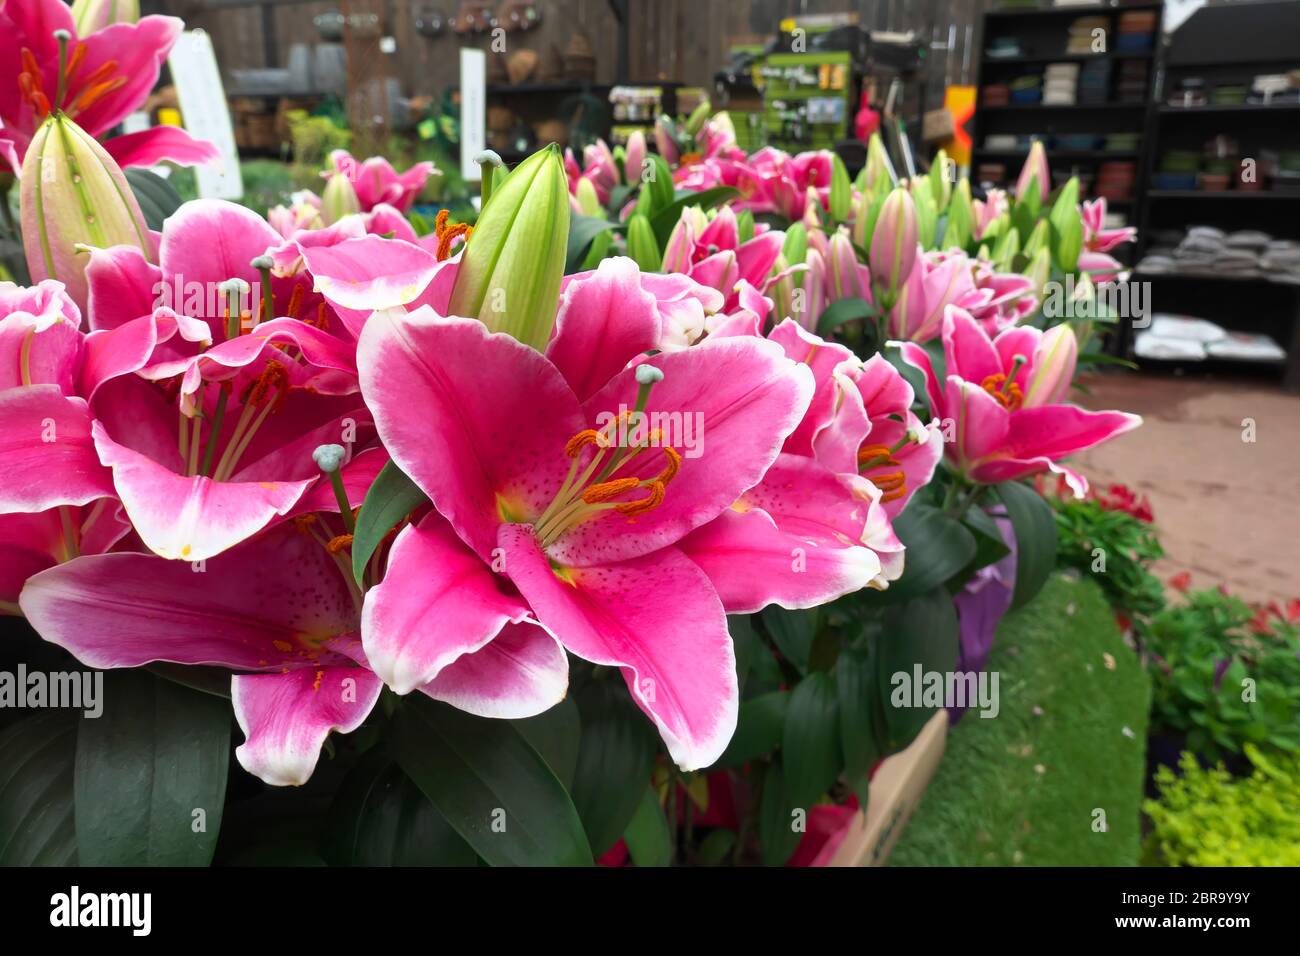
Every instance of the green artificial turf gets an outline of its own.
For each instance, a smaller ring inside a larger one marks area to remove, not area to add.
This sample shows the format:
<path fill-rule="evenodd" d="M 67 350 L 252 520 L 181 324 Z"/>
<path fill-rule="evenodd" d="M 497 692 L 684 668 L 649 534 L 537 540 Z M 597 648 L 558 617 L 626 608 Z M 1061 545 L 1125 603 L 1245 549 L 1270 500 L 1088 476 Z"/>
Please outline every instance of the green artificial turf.
<path fill-rule="evenodd" d="M 1000 673 L 1000 714 L 983 720 L 972 710 L 951 730 L 943 760 L 891 856 L 891 865 L 1069 865 L 1114 866 L 1137 865 L 1140 851 L 1139 808 L 1142 797 L 1150 685 L 1133 652 L 1125 646 L 1100 589 L 1094 583 L 1057 574 L 1031 603 L 1003 619 L 988 667 Z M 1096 810 L 1105 810 L 1106 832 L 1095 831 Z"/>

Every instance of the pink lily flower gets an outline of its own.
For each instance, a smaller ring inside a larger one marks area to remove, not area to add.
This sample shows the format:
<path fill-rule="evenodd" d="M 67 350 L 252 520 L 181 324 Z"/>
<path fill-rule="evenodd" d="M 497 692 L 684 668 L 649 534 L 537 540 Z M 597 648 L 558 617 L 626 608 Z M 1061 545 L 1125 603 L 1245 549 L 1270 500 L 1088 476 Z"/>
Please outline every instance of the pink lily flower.
<path fill-rule="evenodd" d="M 972 235 L 975 240 L 981 240 L 989 226 L 1002 215 L 1009 212 L 1010 204 L 1006 191 L 1001 189 L 989 189 L 984 200 L 976 199 L 971 200 L 974 213 L 972 228 Z"/>
<path fill-rule="evenodd" d="M 760 504 L 736 503 L 762 480 L 805 410 L 812 388 L 809 373 L 785 359 L 778 347 L 754 337 L 711 338 L 699 346 L 628 363 L 653 347 L 663 321 L 632 260 L 615 259 L 566 288 L 546 356 L 470 320 L 440 316 L 432 309 L 376 313 L 364 327 L 359 348 L 362 388 L 385 446 L 456 531 L 453 537 L 422 526 L 404 530 L 396 542 L 385 581 L 368 592 L 361 636 L 371 667 L 399 693 L 432 679 L 457 648 L 482 647 L 524 608 L 570 652 L 598 664 L 620 667 L 636 702 L 657 725 L 674 760 L 685 769 L 706 766 L 722 752 L 735 726 L 737 687 L 723 595 L 745 591 L 745 604 L 799 586 L 806 607 L 839 594 L 829 575 L 791 572 L 791 550 L 801 538 L 781 531 Z M 500 573 L 494 593 L 451 587 L 459 568 L 478 561 Z M 733 557 L 741 545 L 782 555 L 781 581 L 769 580 Z M 688 542 L 689 536 L 733 515 L 746 527 Z M 816 509 L 816 494 L 782 492 L 793 508 Z M 499 596 L 507 584 L 518 593 L 522 607 L 504 607 Z M 464 623 L 453 630 L 437 624 L 451 615 Z M 632 416 L 639 408 L 649 415 L 649 426 Z"/>
<path fill-rule="evenodd" d="M 309 190 L 301 190 L 292 194 L 290 206 L 279 205 L 269 208 L 267 215 L 267 221 L 281 236 L 287 239 L 299 232 L 324 228 L 324 222 L 321 213 L 321 199 Z"/>
<path fill-rule="evenodd" d="M 617 165 L 607 144 L 601 139 L 586 148 L 583 154 L 584 168 L 579 166 L 570 148 L 565 150 L 564 161 L 571 196 L 577 198 L 580 181 L 585 179 L 591 184 L 602 207 L 608 203 L 612 189 L 619 184 L 620 178 Z M 575 206 L 575 211 L 581 212 L 580 208 Z"/>
<path fill-rule="evenodd" d="M 157 267 L 146 263 L 138 251 L 123 247 L 94 251 L 88 271 L 93 326 L 113 336 L 134 359 L 102 374 L 89 396 L 92 440 L 101 462 L 111 470 L 113 488 L 145 545 L 160 556 L 196 562 L 214 556 L 255 534 L 288 511 L 319 478 L 309 452 L 324 442 L 364 447 L 370 423 L 357 384 L 354 331 L 311 287 L 312 276 L 271 277 L 271 313 L 260 294 L 236 303 L 234 316 L 221 289 L 232 278 L 257 289 L 263 274 L 249 263 L 282 240 L 263 220 L 244 208 L 214 200 L 188 203 L 165 223 Z M 180 332 L 160 342 L 147 323 L 165 319 Z M 394 240 L 394 246 L 432 263 L 432 256 L 416 246 Z M 388 264 L 396 273 L 401 263 L 391 259 Z"/>
<path fill-rule="evenodd" d="M 1130 227 L 1107 229 L 1105 225 L 1107 213 L 1107 201 L 1104 197 L 1094 200 L 1084 201 L 1079 208 L 1083 223 L 1085 248 L 1093 251 L 1105 253 L 1111 251 L 1119 245 L 1135 241 L 1137 234 L 1136 228 Z"/>
<path fill-rule="evenodd" d="M 1120 245 L 1135 241 L 1138 230 L 1133 227 L 1106 229 L 1107 202 L 1105 197 L 1082 203 L 1080 209 L 1083 223 L 1084 245 L 1078 264 L 1079 271 L 1088 275 L 1095 282 L 1113 281 L 1124 268 L 1121 263 L 1108 253 Z"/>
<path fill-rule="evenodd" d="M 969 257 L 961 250 L 923 252 L 918 248 L 916 264 L 899 294 L 899 300 L 889 314 L 889 333 L 893 339 L 924 343 L 939 336 L 947 306 L 955 306 L 971 314 L 991 335 L 1017 324 L 1034 313 L 1038 306 L 1033 280 L 1020 274 L 995 272 L 991 264 L 981 259 Z"/>
<path fill-rule="evenodd" d="M 108 476 L 84 440 L 88 427 L 85 402 L 76 396 L 78 374 L 88 357 L 80 327 L 81 313 L 58 281 L 46 281 L 31 289 L 0 282 L 0 443 L 5 446 L 6 471 L 0 482 L 0 602 L 0 614 L 19 614 L 17 600 L 25 580 L 34 574 L 84 553 L 103 553 L 114 546 L 131 530 L 104 479 Z M 58 423 L 72 423 L 75 430 L 59 432 Z M 89 356 L 92 365 L 103 356 L 92 349 Z"/>
<path fill-rule="evenodd" d="M 943 452 L 942 436 L 935 422 L 926 427 L 912 410 L 914 391 L 899 371 L 878 353 L 864 363 L 843 345 L 824 340 L 787 319 L 767 336 L 781 345 L 789 359 L 807 364 L 814 374 L 815 390 L 806 415 L 784 446 L 785 453 L 811 457 L 835 474 L 865 478 L 877 489 L 880 507 L 888 521 L 900 514 L 917 490 L 930 482 Z M 902 546 L 890 533 L 870 543 L 882 558 L 884 574 L 874 586 L 882 586 L 901 573 Z M 881 525 L 879 519 L 868 523 L 869 528 Z"/>
<path fill-rule="evenodd" d="M 992 338 L 967 312 L 949 305 L 942 332 L 947 378 L 940 384 L 925 350 L 912 342 L 902 344 L 903 358 L 924 373 L 931 411 L 944 424 L 948 462 L 967 480 L 980 484 L 995 484 L 1049 471 L 1062 475 L 1079 498 L 1087 492 L 1087 481 L 1082 475 L 1061 463 L 1061 459 L 1102 443 L 1141 425 L 1141 417 L 1116 411 L 1093 412 L 1061 402 L 1074 371 L 1077 345 L 1068 326 L 1058 326 L 1045 333 L 1031 327 L 1012 327 Z"/>
<path fill-rule="evenodd" d="M 382 203 L 393 207 L 401 213 L 409 212 L 431 175 L 439 173 L 433 162 L 419 162 L 400 175 L 386 158 L 374 156 L 358 163 L 346 150 L 338 149 L 331 153 L 329 159 L 333 169 L 321 175 L 343 174 L 351 181 L 363 212 L 369 212 Z"/>
<path fill-rule="evenodd" d="M 903 572 L 903 549 L 890 524 L 915 491 L 931 479 L 943 448 L 936 428 L 925 429 L 910 409 L 914 393 L 898 372 L 881 357 L 864 365 L 848 348 L 822 339 L 788 318 L 766 336 L 781 347 L 787 358 L 808 368 L 814 381 L 813 397 L 798 425 L 783 444 L 782 453 L 760 484 L 746 492 L 731 510 L 747 514 L 751 507 L 761 508 L 771 522 L 728 514 L 688 537 L 682 548 L 718 581 L 719 592 L 730 613 L 752 613 L 771 601 L 795 609 L 823 603 L 783 571 L 790 555 L 773 547 L 757 547 L 753 542 L 790 533 L 803 539 L 820 577 L 834 582 L 839 595 L 869 587 L 883 589 Z M 708 553 L 696 554 L 694 549 L 706 544 L 717 556 L 743 554 L 762 582 L 725 575 Z M 755 322 L 722 328 L 711 337 L 758 335 L 771 301 L 763 300 Z"/>
<path fill-rule="evenodd" d="M 758 211 L 775 211 L 792 221 L 802 220 L 809 209 L 810 197 L 816 197 L 816 205 L 823 210 L 828 208 L 833 158 L 831 153 L 823 150 L 803 153 L 793 156 L 773 147 L 764 147 L 749 158 L 748 165 L 760 187 L 753 206 L 740 206 Z"/>
<path fill-rule="evenodd" d="M 311 776 L 329 732 L 352 732 L 369 716 L 383 685 L 368 665 L 359 638 L 362 601 L 347 561 L 337 503 L 327 487 L 314 489 L 299 504 L 292 518 L 210 560 L 200 574 L 184 563 L 136 553 L 82 557 L 31 578 L 20 598 L 21 609 L 42 636 L 95 667 L 133 667 L 156 661 L 223 666 L 237 672 L 232 678 L 232 705 L 246 740 L 235 752 L 243 768 L 271 785 L 301 785 Z M 492 644 L 449 660 L 434 680 L 417 688 L 429 696 L 481 716 L 520 717 L 542 712 L 563 697 L 567 683 L 567 661 L 555 640 L 533 623 L 508 624 Z M 360 501 L 387 456 L 376 450 L 360 455 L 342 471 L 350 499 Z M 492 586 L 491 573 L 485 567 L 457 582 L 468 591 Z"/>
<path fill-rule="evenodd" d="M 1035 140 L 1032 145 L 1017 181 L 1015 194 L 1018 201 L 1024 200 L 1031 181 L 1035 184 L 1042 202 L 1046 202 L 1052 190 L 1052 182 L 1050 169 L 1045 149 L 1040 141 Z"/>
<path fill-rule="evenodd" d="M 60 0 L 11 0 L 0 6 L 0 117 L 20 159 L 48 112 L 59 108 L 94 138 L 102 136 L 143 104 L 158 79 L 160 69 L 184 24 L 178 18 L 148 15 L 135 23 L 117 23 L 79 38 L 70 8 Z M 173 127 L 160 127 L 109 139 L 102 144 L 119 165 L 151 165 L 165 159 L 185 165 L 211 162 L 219 156 L 214 146 Z M 59 29 L 70 33 L 62 84 L 59 78 L 59 43 L 53 35 Z M 20 171 L 11 158 L 5 158 L 12 172 Z"/>
<path fill-rule="evenodd" d="M 725 296 L 725 311 L 731 311 L 739 302 L 738 285 L 742 280 L 763 293 L 773 280 L 772 269 L 781 253 L 784 236 L 782 232 L 757 227 L 753 238 L 741 244 L 735 212 L 724 205 L 711 218 L 698 207 L 689 207 L 683 211 L 666 244 L 663 263 L 664 272 L 688 275 L 697 283 L 716 289 Z"/>

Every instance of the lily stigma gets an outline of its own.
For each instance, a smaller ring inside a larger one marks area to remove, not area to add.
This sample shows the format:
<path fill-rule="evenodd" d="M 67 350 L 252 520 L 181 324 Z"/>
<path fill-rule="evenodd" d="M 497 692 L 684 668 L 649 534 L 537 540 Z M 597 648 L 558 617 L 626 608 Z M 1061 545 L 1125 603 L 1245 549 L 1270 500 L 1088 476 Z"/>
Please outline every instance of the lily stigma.
<path fill-rule="evenodd" d="M 660 429 L 647 430 L 642 440 L 626 446 L 615 445 L 613 439 L 621 423 L 635 420 L 643 415 L 652 387 L 663 378 L 663 372 L 652 366 L 642 364 L 635 373 L 639 388 L 635 411 L 625 411 L 601 429 L 583 429 L 566 442 L 565 454 L 572 460 L 567 477 L 554 498 L 534 524 L 534 530 L 543 549 L 572 527 L 603 512 L 613 510 L 631 520 L 659 506 L 664 500 L 668 486 L 680 470 L 683 456 L 670 445 L 664 444 L 664 435 Z M 652 477 L 644 479 L 633 475 L 614 477 L 650 448 L 662 450 L 667 460 L 663 468 Z M 615 502 L 611 499 L 637 489 L 646 489 L 647 495 L 630 501 Z M 580 472 L 583 451 L 591 445 L 596 452 Z M 500 505 L 503 517 L 509 520 L 507 507 Z"/>

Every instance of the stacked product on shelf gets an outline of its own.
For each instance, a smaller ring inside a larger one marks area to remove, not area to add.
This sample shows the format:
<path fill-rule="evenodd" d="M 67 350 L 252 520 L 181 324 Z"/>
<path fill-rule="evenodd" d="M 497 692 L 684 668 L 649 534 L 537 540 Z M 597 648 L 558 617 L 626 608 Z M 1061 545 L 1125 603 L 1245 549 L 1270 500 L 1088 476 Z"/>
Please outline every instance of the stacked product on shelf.
<path fill-rule="evenodd" d="M 1078 103 L 1088 105 L 1108 103 L 1111 79 L 1112 61 L 1108 59 L 1097 59 L 1083 64 L 1078 81 Z"/>
<path fill-rule="evenodd" d="M 1210 106 L 1240 106 L 1293 105 L 1300 104 L 1300 70 L 1293 70 L 1287 73 L 1271 73 L 1249 74 L 1233 78 L 1210 81 L 1203 77 L 1193 75 L 1181 77 L 1173 84 L 1166 102 L 1170 107 L 1191 108 Z"/>
<path fill-rule="evenodd" d="M 1000 36 L 989 41 L 985 54 L 991 58 L 1005 59 L 1010 58 L 1017 58 L 1023 56 L 1024 52 L 1018 39 L 1014 37 Z"/>
<path fill-rule="evenodd" d="M 1134 342 L 1134 349 L 1139 358 L 1169 361 L 1204 361 L 1208 359 L 1221 359 L 1237 361 L 1282 362 L 1288 355 L 1270 336 L 1261 333 L 1231 332 L 1208 320 L 1192 316 L 1156 312 L 1149 328 L 1139 331 Z"/>
<path fill-rule="evenodd" d="M 1152 183 L 1157 190 L 1220 192 L 1232 189 L 1245 192 L 1253 192 L 1267 188 L 1276 193 L 1287 195 L 1300 194 L 1300 151 L 1276 151 L 1265 149 L 1242 152 L 1235 137 L 1219 135 L 1209 139 L 1201 153 L 1185 149 L 1170 149 L 1161 154 Z M 1249 157 L 1254 162 L 1248 166 L 1242 157 Z"/>
<path fill-rule="evenodd" d="M 1008 85 L 1001 83 L 985 84 L 981 89 L 980 102 L 981 107 L 1004 107 L 1010 104 L 1010 89 Z"/>
<path fill-rule="evenodd" d="M 1147 61 L 1139 59 L 1125 59 L 1120 62 L 1119 72 L 1115 87 L 1117 103 L 1144 103 L 1147 99 L 1149 84 L 1149 65 Z"/>
<path fill-rule="evenodd" d="M 1098 168 L 1096 183 L 1093 191 L 1096 196 L 1105 198 L 1109 201 L 1118 203 L 1133 201 L 1137 176 L 1137 163 L 1133 161 L 1109 160 L 1100 164 Z"/>
<path fill-rule="evenodd" d="M 1137 266 L 1138 274 L 1224 275 L 1239 278 L 1262 278 L 1272 282 L 1300 285 L 1300 242 L 1276 238 L 1263 230 L 1251 229 L 1228 232 L 1212 226 L 1197 225 L 1185 230 L 1161 230 L 1152 235 L 1152 245 Z"/>
<path fill-rule="evenodd" d="M 1080 67 L 1079 63 L 1063 62 L 1048 65 L 1044 73 L 1043 82 L 1042 102 L 1046 105 L 1074 105 L 1076 101 L 1076 93 L 1079 87 Z"/>
<path fill-rule="evenodd" d="M 1031 105 L 1040 104 L 1043 99 L 1043 77 L 1038 75 L 1025 75 L 1012 80 L 1009 85 L 1011 103 L 1018 105 Z"/>
<path fill-rule="evenodd" d="M 1115 52 L 1126 54 L 1139 54 L 1151 52 L 1154 45 L 1154 38 L 1160 16 L 1156 11 L 1146 10 L 1122 12 L 1118 20 L 1118 35 L 1115 42 Z"/>
<path fill-rule="evenodd" d="M 1073 55 L 1087 55 L 1106 51 L 1097 49 L 1097 39 L 1108 37 L 1110 33 L 1111 21 L 1109 16 L 1086 16 L 1074 20 L 1069 27 L 1065 53 Z"/>

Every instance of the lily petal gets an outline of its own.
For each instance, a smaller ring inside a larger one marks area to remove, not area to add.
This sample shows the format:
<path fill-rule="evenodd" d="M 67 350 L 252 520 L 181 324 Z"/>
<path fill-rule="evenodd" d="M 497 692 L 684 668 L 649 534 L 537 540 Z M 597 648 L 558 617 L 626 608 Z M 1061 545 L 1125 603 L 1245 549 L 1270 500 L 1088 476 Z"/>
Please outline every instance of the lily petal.
<path fill-rule="evenodd" d="M 405 694 L 433 680 L 451 663 L 486 646 L 509 623 L 518 623 L 528 618 L 529 608 L 515 591 L 457 537 L 452 527 L 439 515 L 433 512 L 418 524 L 403 528 L 392 545 L 383 581 L 367 592 L 362 617 L 362 639 L 369 665 L 397 694 Z"/>
<path fill-rule="evenodd" d="M 57 385 L 33 385 L 0 391 L 0 460 L 4 461 L 3 475 L 0 479 L 0 514 L 43 511 L 61 505 L 82 505 L 98 498 L 116 496 L 110 474 L 101 463 L 92 442 L 92 419 L 86 402 L 78 397 L 65 397 Z"/>
<path fill-rule="evenodd" d="M 568 685 L 569 662 L 560 643 L 544 629 L 533 622 L 506 625 L 493 640 L 475 652 L 463 655 L 444 668 L 434 680 L 420 689 L 427 695 L 478 716 L 499 719 L 518 719 L 534 716 L 548 710 L 564 698 Z"/>
<path fill-rule="evenodd" d="M 241 767 L 272 786 L 295 786 L 307 783 L 318 762 L 320 751 L 331 730 L 347 734 L 361 725 L 375 706 L 383 685 L 373 673 L 356 666 L 335 666 L 316 669 L 302 669 L 283 674 L 236 675 L 232 681 L 232 703 L 237 721 L 247 740 L 234 751 Z"/>
<path fill-rule="evenodd" d="M 515 520 L 533 520 L 549 504 L 567 475 L 570 461 L 565 453 L 566 442 L 586 426 L 575 397 L 558 371 L 544 356 L 507 335 L 490 333 L 478 320 L 440 317 L 429 308 L 406 314 L 376 313 L 365 326 L 358 348 L 361 388 L 381 437 L 395 462 L 428 496 L 461 536 L 484 560 L 490 560 L 504 508 Z"/>
<path fill-rule="evenodd" d="M 620 667 L 636 703 L 656 724 L 673 760 L 686 771 L 708 766 L 721 754 L 735 731 L 738 709 L 738 690 L 734 654 L 723 607 L 703 570 L 675 548 L 666 548 L 644 557 L 603 566 L 562 569 L 559 577 L 528 526 L 508 524 L 500 528 L 500 540 L 509 574 L 541 622 L 571 652 L 596 664 Z"/>
<path fill-rule="evenodd" d="M 636 356 L 655 348 L 660 338 L 662 324 L 654 295 L 642 288 L 639 269 L 633 260 L 621 256 L 602 260 L 596 271 L 565 286 L 557 313 L 555 333 L 546 350 L 546 355 L 564 376 L 580 401 L 584 401 L 603 386 Z"/>

